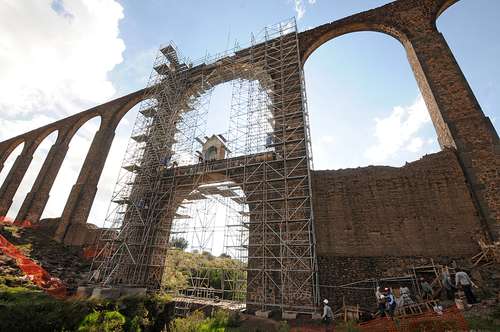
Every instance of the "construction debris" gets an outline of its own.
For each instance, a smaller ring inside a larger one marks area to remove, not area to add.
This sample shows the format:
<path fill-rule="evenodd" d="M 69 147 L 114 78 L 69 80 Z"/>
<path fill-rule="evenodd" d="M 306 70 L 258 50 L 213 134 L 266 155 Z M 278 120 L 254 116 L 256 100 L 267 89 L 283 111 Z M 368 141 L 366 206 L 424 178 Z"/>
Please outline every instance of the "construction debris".
<path fill-rule="evenodd" d="M 500 264 L 500 242 L 496 242 L 489 244 L 483 240 L 479 240 L 478 242 L 481 249 L 481 252 L 472 257 L 471 259 L 473 267 L 481 265 Z"/>

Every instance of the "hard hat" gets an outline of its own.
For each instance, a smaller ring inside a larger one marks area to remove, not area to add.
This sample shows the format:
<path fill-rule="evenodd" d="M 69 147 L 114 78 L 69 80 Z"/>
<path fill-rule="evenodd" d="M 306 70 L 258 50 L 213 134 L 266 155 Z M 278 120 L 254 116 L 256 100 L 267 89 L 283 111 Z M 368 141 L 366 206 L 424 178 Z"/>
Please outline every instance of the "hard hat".
<path fill-rule="evenodd" d="M 323 302 L 324 304 L 328 304 L 328 300 L 326 299 L 324 299 Z"/>

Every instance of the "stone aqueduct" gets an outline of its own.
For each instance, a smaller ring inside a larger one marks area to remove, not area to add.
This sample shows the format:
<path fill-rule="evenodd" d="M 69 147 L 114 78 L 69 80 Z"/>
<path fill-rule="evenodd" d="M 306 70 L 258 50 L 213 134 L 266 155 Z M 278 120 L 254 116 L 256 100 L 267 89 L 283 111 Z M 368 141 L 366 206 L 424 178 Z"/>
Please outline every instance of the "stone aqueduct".
<path fill-rule="evenodd" d="M 473 239 L 474 234 L 489 240 L 500 240 L 500 146 L 498 136 L 489 119 L 483 113 L 443 36 L 436 28 L 436 20 L 442 12 L 459 0 L 399 0 L 392 3 L 298 33 L 301 64 L 321 45 L 338 36 L 359 31 L 374 31 L 387 34 L 399 40 L 404 47 L 410 64 L 433 121 L 442 151 L 401 168 L 368 167 L 355 170 L 327 171 L 313 171 L 312 178 L 320 284 L 329 278 L 343 279 L 337 275 L 329 275 L 321 270 L 349 265 L 354 270 L 367 270 L 378 264 L 376 257 L 389 256 L 414 257 L 426 255 L 435 256 L 466 256 L 475 252 L 477 246 Z M 127 112 L 148 95 L 148 89 L 143 89 L 50 124 L 12 138 L 0 143 L 0 171 L 11 152 L 24 142 L 23 150 L 15 161 L 0 190 L 0 216 L 5 215 L 40 143 L 53 132 L 58 131 L 57 140 L 51 148 L 30 192 L 26 196 L 16 219 L 38 222 L 49 197 L 49 193 L 67 152 L 70 141 L 79 128 L 91 118 L 99 116 L 101 121 L 76 182 L 73 186 L 54 234 L 55 239 L 70 245 L 79 245 L 85 243 L 86 223 L 97 189 L 97 185 L 119 122 Z M 371 236 L 385 238 L 398 249 L 392 254 L 377 246 Z M 414 239 L 396 239 L 401 229 L 413 231 Z M 362 201 L 369 194 L 359 186 L 359 182 L 371 190 L 370 197 L 374 204 Z M 380 231 L 385 219 L 395 219 L 389 226 L 392 230 Z M 388 198 L 395 193 L 399 206 L 389 207 Z M 436 243 L 439 239 L 448 242 L 447 247 Z M 366 263 L 365 257 L 375 257 L 370 263 Z M 348 206 L 340 202 L 350 200 Z"/>

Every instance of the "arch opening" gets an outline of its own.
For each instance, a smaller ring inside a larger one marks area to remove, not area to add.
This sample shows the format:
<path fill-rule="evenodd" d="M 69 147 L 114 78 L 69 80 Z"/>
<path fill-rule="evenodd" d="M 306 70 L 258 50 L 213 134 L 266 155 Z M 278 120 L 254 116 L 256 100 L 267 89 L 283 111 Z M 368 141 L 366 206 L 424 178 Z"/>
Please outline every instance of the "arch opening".
<path fill-rule="evenodd" d="M 21 142 L 12 150 L 7 158 L 4 162 L 4 164 L 2 170 L 0 170 L 0 188 L 4 183 L 5 179 L 10 171 L 17 157 L 22 153 L 25 143 Z"/>
<path fill-rule="evenodd" d="M 237 72 L 233 76 L 215 85 L 209 82 L 202 82 L 199 90 L 188 97 L 187 107 L 174 120 L 175 132 L 172 142 L 172 153 L 164 163 L 168 167 L 172 165 L 181 166 L 196 164 L 201 161 L 218 160 L 274 151 L 271 134 L 273 123 L 268 90 L 256 77 L 250 78 L 245 78 Z M 214 81 L 218 81 L 217 77 Z"/>
<path fill-rule="evenodd" d="M 117 180 L 119 182 L 123 158 L 126 154 L 127 148 L 130 142 L 135 121 L 139 115 L 140 105 L 138 104 L 129 110 L 120 120 L 115 130 L 115 135 L 110 149 L 107 156 L 101 176 L 97 185 L 97 191 L 86 223 L 91 223 L 97 226 L 103 226 L 103 222 L 108 214 L 116 208 L 116 203 L 112 202 L 113 193 Z"/>
<path fill-rule="evenodd" d="M 48 155 L 48 153 L 51 147 L 56 141 L 59 133 L 55 130 L 44 138 L 42 142 L 38 146 L 33 154 L 33 158 L 13 198 L 13 201 L 7 214 L 7 218 L 14 220 L 16 217 L 26 196 L 31 190 Z"/>
<path fill-rule="evenodd" d="M 311 116 L 311 128 L 314 163 L 315 169 L 336 169 L 360 167 L 372 165 L 386 165 L 399 167 L 408 162 L 416 160 L 426 154 L 439 151 L 437 136 L 425 104 L 421 96 L 401 43 L 392 37 L 379 32 L 356 32 L 341 36 L 323 45 L 310 56 L 304 67 L 306 84 L 308 88 L 308 105 Z"/>
<path fill-rule="evenodd" d="M 170 245 L 167 251 L 166 265 L 163 281 L 163 287 L 167 290 L 186 297 L 214 300 L 217 296 L 220 300 L 239 303 L 240 307 L 244 307 L 246 299 L 246 293 L 248 249 L 248 240 L 249 206 L 244 203 L 245 197 L 242 188 L 231 181 L 225 181 L 201 185 L 190 193 L 178 206 L 172 223 L 169 240 Z"/>
<path fill-rule="evenodd" d="M 49 193 L 49 198 L 40 218 L 59 218 L 62 214 L 63 210 L 73 186 L 76 183 L 87 153 L 90 147 L 92 140 L 99 128 L 101 120 L 100 116 L 95 116 L 81 125 L 73 136 L 67 139 L 70 139 L 67 152 L 63 162 L 59 170 Z"/>

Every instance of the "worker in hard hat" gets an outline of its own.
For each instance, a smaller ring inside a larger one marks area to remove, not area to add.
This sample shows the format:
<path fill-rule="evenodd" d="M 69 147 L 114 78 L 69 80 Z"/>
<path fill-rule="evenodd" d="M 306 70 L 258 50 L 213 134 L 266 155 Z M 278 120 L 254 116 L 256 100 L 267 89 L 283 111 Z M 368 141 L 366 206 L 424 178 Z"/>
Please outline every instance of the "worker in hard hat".
<path fill-rule="evenodd" d="M 327 326 L 331 325 L 331 324 L 333 320 L 333 312 L 331 308 L 328 304 L 329 303 L 327 299 L 324 299 L 323 302 L 323 312 L 322 319 L 323 323 Z"/>
<path fill-rule="evenodd" d="M 377 303 L 378 310 L 380 317 L 385 317 L 386 305 L 386 300 L 385 296 L 383 292 L 380 288 L 381 287 L 377 286 L 375 294 Z"/>
<path fill-rule="evenodd" d="M 386 310 L 390 317 L 393 317 L 396 307 L 396 300 L 393 294 L 392 293 L 390 288 L 385 288 L 384 291 L 386 302 Z"/>

